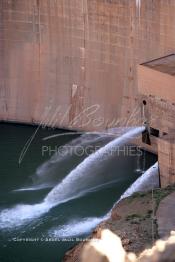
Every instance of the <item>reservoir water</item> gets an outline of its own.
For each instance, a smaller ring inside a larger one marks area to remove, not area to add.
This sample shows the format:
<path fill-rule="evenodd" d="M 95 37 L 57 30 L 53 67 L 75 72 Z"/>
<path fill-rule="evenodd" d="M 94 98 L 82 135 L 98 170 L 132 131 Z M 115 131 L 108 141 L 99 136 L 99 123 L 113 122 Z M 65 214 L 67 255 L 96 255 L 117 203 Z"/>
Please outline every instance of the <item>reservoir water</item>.
<path fill-rule="evenodd" d="M 81 238 L 85 238 L 104 217 L 109 211 L 125 190 L 147 169 L 156 162 L 156 156 L 131 146 L 122 147 L 109 157 L 108 156 L 101 161 L 94 157 L 96 163 L 89 161 L 84 162 L 90 166 L 84 168 L 82 164 L 83 159 L 87 159 L 88 155 L 98 148 L 102 148 L 116 137 L 109 135 L 87 134 L 81 135 L 63 130 L 44 128 L 39 128 L 30 145 L 23 150 L 24 146 L 36 131 L 37 127 L 33 126 L 1 123 L 0 128 L 0 236 L 0 262 L 47 262 L 51 261 L 56 262 L 61 261 L 65 251 L 75 245 Z M 43 210 L 43 201 L 57 197 L 64 193 L 68 195 L 68 191 L 71 198 Z M 65 145 L 69 145 L 68 147 L 64 147 L 60 155 L 53 155 L 55 149 Z M 78 169 L 82 175 L 76 180 L 74 180 L 74 172 L 77 176 Z M 61 184 L 64 179 L 66 186 L 62 189 Z M 50 136 L 54 136 L 50 139 L 44 139 Z M 21 152 L 25 153 L 20 159 Z M 77 145 L 79 149 L 75 151 L 71 148 L 77 149 Z M 73 192 L 75 197 L 69 193 Z M 81 151 L 86 148 L 88 151 Z M 70 179 L 65 179 L 69 175 Z M 64 150 L 68 148 L 68 152 Z M 71 176 L 73 170 L 75 170 Z"/>

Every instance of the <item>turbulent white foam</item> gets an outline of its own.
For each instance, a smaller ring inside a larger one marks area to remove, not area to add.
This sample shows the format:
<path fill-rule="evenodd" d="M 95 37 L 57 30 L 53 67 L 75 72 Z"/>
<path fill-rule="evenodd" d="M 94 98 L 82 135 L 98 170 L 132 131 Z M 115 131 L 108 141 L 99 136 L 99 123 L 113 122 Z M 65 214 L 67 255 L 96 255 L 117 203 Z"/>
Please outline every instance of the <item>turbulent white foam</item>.
<path fill-rule="evenodd" d="M 73 237 L 84 234 L 88 233 L 93 229 L 100 223 L 106 219 L 110 216 L 111 210 L 106 216 L 98 218 L 95 217 L 91 218 L 86 218 L 74 220 L 66 224 L 50 230 L 49 233 L 51 237 L 57 237 L 61 238 L 68 237 Z M 156 163 L 151 167 L 139 178 L 132 185 L 129 189 L 125 191 L 125 192 L 121 197 L 119 201 L 124 198 L 131 196 L 134 193 L 140 191 L 144 191 L 149 189 L 154 188 L 159 186 L 158 167 L 158 163 Z"/>
<path fill-rule="evenodd" d="M 88 157 L 78 165 L 75 169 L 70 172 L 70 174 L 50 192 L 45 199 L 45 203 L 52 203 L 52 205 L 56 205 L 66 199 L 70 199 L 80 195 L 82 191 L 88 190 L 93 187 L 99 184 L 97 179 L 97 184 L 93 184 L 94 182 L 94 170 L 95 166 L 101 166 L 103 169 L 102 165 L 105 159 L 107 159 L 111 156 L 114 149 L 116 150 L 117 146 L 121 146 L 137 136 L 139 134 L 146 128 L 142 127 L 136 127 L 132 128 L 128 132 L 124 133 L 121 137 L 115 139 Z"/>
<path fill-rule="evenodd" d="M 43 214 L 47 212 L 50 208 L 50 206 L 48 206 L 44 203 L 39 203 L 41 204 L 29 205 L 20 205 L 14 206 L 14 207 L 9 209 L 5 209 L 0 212 L 0 228 L 2 229 L 18 227 L 23 225 L 39 217 Z"/>
<path fill-rule="evenodd" d="M 64 225 L 54 228 L 49 231 L 49 235 L 52 237 L 61 237 L 59 238 L 68 237 L 72 237 L 85 234 L 90 232 L 93 229 L 100 223 L 105 219 L 105 217 L 95 218 L 97 217 L 93 217 L 89 218 L 86 218 L 74 220 Z"/>
<path fill-rule="evenodd" d="M 121 197 L 119 201 L 118 202 L 122 199 L 131 196 L 133 193 L 141 191 L 145 191 L 150 190 L 154 188 L 158 188 L 159 186 L 159 181 L 158 166 L 158 162 L 157 162 L 152 166 L 140 177 L 129 187 Z"/>
<path fill-rule="evenodd" d="M 126 143 L 135 137 L 143 131 L 144 131 L 144 127 L 138 127 L 134 128 L 131 128 L 128 132 L 124 133 L 121 137 L 117 138 L 100 149 L 88 157 L 80 164 L 60 183 L 47 195 L 43 202 L 38 204 L 32 205 L 18 205 L 12 208 L 2 210 L 0 213 L 0 229 L 11 228 L 21 226 L 30 221 L 39 217 L 50 210 L 53 207 L 59 204 L 80 196 L 98 186 L 100 186 L 99 181 L 94 171 L 95 166 L 103 168 L 102 163 L 103 165 L 104 160 L 109 158 L 112 149 L 122 145 Z M 102 218 L 98 219 L 94 218 L 90 220 L 84 221 L 78 225 L 81 231 L 83 227 L 90 228 L 93 223 L 99 223 Z M 96 183 L 93 182 L 96 180 Z M 107 176 L 106 182 L 108 178 Z"/>

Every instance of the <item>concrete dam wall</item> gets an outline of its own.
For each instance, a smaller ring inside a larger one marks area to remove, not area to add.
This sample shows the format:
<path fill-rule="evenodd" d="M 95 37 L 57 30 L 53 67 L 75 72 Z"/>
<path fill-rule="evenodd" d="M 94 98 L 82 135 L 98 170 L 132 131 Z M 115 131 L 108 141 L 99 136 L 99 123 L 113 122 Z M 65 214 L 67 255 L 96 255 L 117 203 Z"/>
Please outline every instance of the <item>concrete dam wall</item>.
<path fill-rule="evenodd" d="M 73 129 L 98 130 L 115 126 L 119 118 L 128 118 L 139 103 L 138 94 L 136 65 L 155 58 L 164 56 L 175 52 L 175 0 L 169 0 L 0 0 L 0 120 L 6 120 L 30 123 L 40 123 Z"/>

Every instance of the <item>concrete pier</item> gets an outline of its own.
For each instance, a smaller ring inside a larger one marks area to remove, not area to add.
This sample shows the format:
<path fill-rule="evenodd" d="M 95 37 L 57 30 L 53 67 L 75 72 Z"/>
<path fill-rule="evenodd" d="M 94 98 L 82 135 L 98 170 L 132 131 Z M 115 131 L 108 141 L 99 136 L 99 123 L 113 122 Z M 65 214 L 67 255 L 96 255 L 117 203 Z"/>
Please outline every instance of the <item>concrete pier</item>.
<path fill-rule="evenodd" d="M 156 59 L 138 66 L 138 87 L 140 95 L 140 104 L 142 108 L 143 117 L 147 122 L 149 126 L 150 139 L 149 144 L 146 140 L 144 141 L 140 141 L 140 144 L 144 144 L 148 150 L 155 151 L 158 155 L 158 159 L 159 165 L 161 186 L 164 187 L 170 184 L 175 184 L 175 88 L 175 55 L 173 54 L 168 56 Z"/>

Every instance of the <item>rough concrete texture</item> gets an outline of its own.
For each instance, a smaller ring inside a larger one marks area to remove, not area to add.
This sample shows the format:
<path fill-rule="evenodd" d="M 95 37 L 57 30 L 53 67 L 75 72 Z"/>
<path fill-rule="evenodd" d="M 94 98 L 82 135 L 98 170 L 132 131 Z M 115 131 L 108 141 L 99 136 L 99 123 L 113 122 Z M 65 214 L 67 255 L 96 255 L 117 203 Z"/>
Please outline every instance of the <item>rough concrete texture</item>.
<path fill-rule="evenodd" d="M 175 182 L 175 140 L 174 133 L 175 135 L 174 131 L 173 134 L 164 136 L 162 139 L 159 139 L 158 144 L 158 156 L 160 173 L 161 185 L 161 187 L 165 187 L 170 184 L 174 184 Z"/>
<path fill-rule="evenodd" d="M 147 145 L 148 150 L 157 151 L 159 164 L 161 186 L 164 187 L 170 184 L 175 184 L 175 164 L 174 166 L 175 158 L 175 94 L 174 90 L 175 82 L 175 55 L 171 55 L 156 59 L 138 66 L 138 89 L 142 99 L 142 117 L 147 124 L 150 131 L 151 136 L 149 141 L 145 140 L 145 144 L 149 142 L 149 145 Z"/>
<path fill-rule="evenodd" d="M 149 96 L 149 95 L 153 96 L 158 100 L 163 99 L 164 101 L 168 101 L 174 103 L 175 101 L 175 94 L 174 90 L 175 82 L 175 55 L 172 55 L 162 58 L 154 60 L 151 62 L 141 65 L 138 66 L 138 87 L 139 91 L 141 94 Z"/>
<path fill-rule="evenodd" d="M 158 136 L 164 139 L 164 134 L 170 134 L 172 135 L 175 129 L 175 97 L 174 93 L 175 79 L 174 72 L 175 74 L 175 55 L 170 55 L 143 64 L 138 66 L 138 89 L 139 93 L 142 97 L 142 113 L 143 117 L 152 128 L 159 130 L 159 134 Z M 158 139 L 155 143 L 159 143 Z"/>
<path fill-rule="evenodd" d="M 0 0 L 0 7 L 0 119 L 7 120 L 13 120 L 21 122 L 43 122 L 49 125 L 87 130 L 98 129 L 114 126 L 120 116 L 128 118 L 134 111 L 135 105 L 138 107 L 136 65 L 174 52 L 175 48 L 175 0 L 144 0 L 140 1 L 132 0 L 42 0 Z"/>
<path fill-rule="evenodd" d="M 175 232 L 175 211 L 174 204 L 175 196 L 175 192 L 172 193 L 162 200 L 159 206 L 156 214 L 158 227 L 158 233 L 161 238 L 169 236 L 170 232 L 174 230 Z"/>

